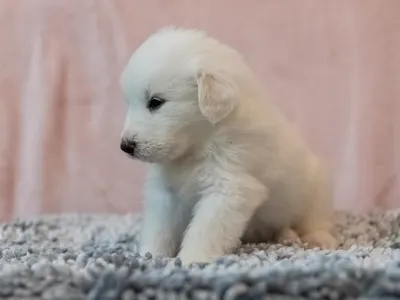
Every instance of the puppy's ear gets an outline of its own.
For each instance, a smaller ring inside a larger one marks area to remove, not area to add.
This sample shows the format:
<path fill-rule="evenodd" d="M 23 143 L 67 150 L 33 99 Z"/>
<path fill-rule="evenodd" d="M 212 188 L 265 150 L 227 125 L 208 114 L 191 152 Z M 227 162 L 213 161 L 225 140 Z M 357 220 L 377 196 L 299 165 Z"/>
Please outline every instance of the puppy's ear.
<path fill-rule="evenodd" d="M 235 87 L 221 75 L 204 72 L 200 72 L 197 78 L 199 107 L 201 112 L 212 124 L 216 124 L 228 116 L 233 111 L 237 104 L 237 95 Z"/>

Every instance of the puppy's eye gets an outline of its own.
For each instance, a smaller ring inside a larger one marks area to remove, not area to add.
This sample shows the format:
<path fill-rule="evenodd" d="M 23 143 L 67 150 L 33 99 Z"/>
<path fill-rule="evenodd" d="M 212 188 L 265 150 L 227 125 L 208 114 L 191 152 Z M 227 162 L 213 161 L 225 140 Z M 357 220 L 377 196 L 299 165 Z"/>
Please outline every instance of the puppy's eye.
<path fill-rule="evenodd" d="M 150 111 L 154 111 L 159 109 L 166 101 L 166 100 L 160 98 L 154 97 L 150 99 L 147 105 L 148 110 Z"/>

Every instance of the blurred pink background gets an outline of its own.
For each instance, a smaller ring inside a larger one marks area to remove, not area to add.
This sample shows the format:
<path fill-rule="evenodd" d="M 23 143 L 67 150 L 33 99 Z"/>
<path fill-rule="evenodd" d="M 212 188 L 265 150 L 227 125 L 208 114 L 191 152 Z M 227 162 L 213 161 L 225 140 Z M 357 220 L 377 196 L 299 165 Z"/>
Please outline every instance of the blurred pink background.
<path fill-rule="evenodd" d="M 205 0 L 201 1 L 187 0 L 82 0 L 78 1 L 56 0 L 0 0 L 0 220 L 46 213 L 73 212 L 130 212 L 140 209 L 140 193 L 146 166 L 127 159 L 119 149 L 119 139 L 124 117 L 124 106 L 120 96 L 118 77 L 130 54 L 146 36 L 163 25 L 174 24 L 200 28 L 235 47 L 244 54 L 255 71 L 265 83 L 267 96 L 281 107 L 289 118 L 297 125 L 314 150 L 331 164 L 335 182 L 335 204 L 338 209 L 361 211 L 377 207 L 400 207 L 400 0 L 304 0 L 300 1 L 280 0 Z"/>

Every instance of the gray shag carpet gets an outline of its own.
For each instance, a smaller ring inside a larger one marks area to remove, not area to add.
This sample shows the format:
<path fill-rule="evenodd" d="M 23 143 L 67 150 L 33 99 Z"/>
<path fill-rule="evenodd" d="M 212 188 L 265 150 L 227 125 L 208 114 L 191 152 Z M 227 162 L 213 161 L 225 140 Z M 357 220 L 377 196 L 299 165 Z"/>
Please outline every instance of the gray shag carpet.
<path fill-rule="evenodd" d="M 140 217 L 132 215 L 119 216 L 113 215 L 68 215 L 43 217 L 37 220 L 18 220 L 11 223 L 0 224 L 0 299 L 47 299 L 51 300 L 100 299 L 307 299 L 353 299 L 357 298 L 390 299 L 400 298 L 400 212 L 393 212 L 356 215 L 339 212 L 336 218 L 337 235 L 341 243 L 340 249 L 334 251 L 306 250 L 300 245 L 285 245 L 269 244 L 245 245 L 234 254 L 219 259 L 211 264 L 182 267 L 178 259 L 151 258 L 151 254 L 141 258 L 137 253 L 136 236 L 140 222 Z"/>

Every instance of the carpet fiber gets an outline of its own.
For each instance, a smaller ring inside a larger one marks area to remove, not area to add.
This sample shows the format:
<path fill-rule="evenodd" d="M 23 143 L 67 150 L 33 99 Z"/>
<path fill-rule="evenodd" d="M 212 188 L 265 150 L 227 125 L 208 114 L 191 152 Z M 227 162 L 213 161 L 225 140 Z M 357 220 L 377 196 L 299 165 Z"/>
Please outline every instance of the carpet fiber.
<path fill-rule="evenodd" d="M 400 299 L 400 214 L 392 212 L 356 216 L 337 212 L 336 227 L 341 246 L 337 251 L 304 250 L 300 245 L 245 245 L 234 254 L 219 259 L 209 265 L 195 265 L 188 268 L 181 267 L 180 261 L 138 256 L 136 238 L 139 222 L 138 217 L 130 215 L 125 216 L 105 215 L 88 216 L 82 215 L 50 216 L 31 221 L 18 221 L 0 225 L 0 299 L 47 299 L 51 300 L 66 299 L 221 299 L 263 299 L 268 295 L 272 299 L 342 299 L 349 298 Z"/>

